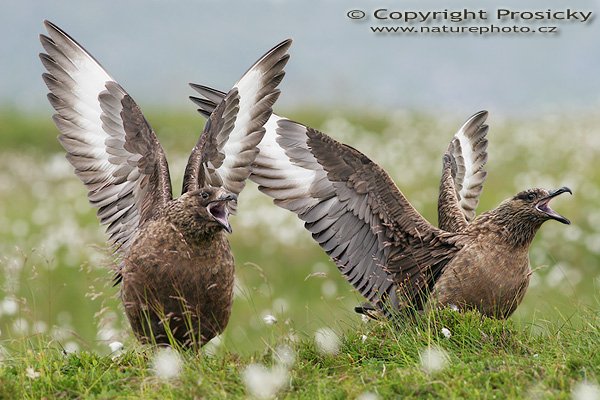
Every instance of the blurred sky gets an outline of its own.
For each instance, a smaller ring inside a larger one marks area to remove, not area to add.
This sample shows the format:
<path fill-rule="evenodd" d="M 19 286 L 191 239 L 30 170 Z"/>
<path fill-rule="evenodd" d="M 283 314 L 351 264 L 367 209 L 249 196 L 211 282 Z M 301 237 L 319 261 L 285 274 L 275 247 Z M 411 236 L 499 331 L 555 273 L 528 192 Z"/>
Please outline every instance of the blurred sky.
<path fill-rule="evenodd" d="M 33 0 L 25 1 L 3 0 L 0 22 L 3 32 L 0 44 L 0 105 L 9 105 L 22 110 L 51 112 L 44 95 L 47 91 L 41 80 L 42 67 L 37 56 L 41 49 L 37 36 L 43 31 L 42 20 L 49 19 L 64 29 L 90 51 L 142 106 L 192 107 L 186 97 L 193 93 L 186 85 L 191 81 L 228 89 L 261 54 L 283 39 L 291 36 L 294 41 L 278 109 L 299 106 L 369 108 L 384 110 L 407 108 L 431 112 L 459 112 L 465 116 L 484 108 L 496 113 L 518 115 L 584 109 L 594 110 L 600 103 L 600 23 L 596 17 L 591 23 L 570 22 L 518 23 L 532 27 L 557 26 L 561 32 L 557 35 L 499 35 L 481 37 L 471 34 L 439 36 L 376 35 L 369 31 L 374 19 L 353 22 L 345 16 L 350 9 L 362 9 L 369 13 L 379 8 L 402 11 L 484 9 L 492 13 L 499 7 L 497 2 L 462 0 L 413 1 L 359 0 L 294 1 L 276 0 L 153 0 L 89 1 L 73 0 L 51 1 Z M 503 1 L 502 7 L 518 10 L 572 10 L 599 12 L 598 1 L 584 0 L 576 1 Z"/>

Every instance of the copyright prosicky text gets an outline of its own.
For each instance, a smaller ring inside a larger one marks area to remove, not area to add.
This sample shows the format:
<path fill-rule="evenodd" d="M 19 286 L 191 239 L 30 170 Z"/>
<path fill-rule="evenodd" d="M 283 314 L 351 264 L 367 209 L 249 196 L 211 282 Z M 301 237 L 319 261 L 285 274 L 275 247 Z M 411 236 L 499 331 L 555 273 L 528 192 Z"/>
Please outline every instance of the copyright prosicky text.
<path fill-rule="evenodd" d="M 370 17 L 376 21 L 391 21 L 409 23 L 425 23 L 438 21 L 459 23 L 465 21 L 475 22 L 480 21 L 488 22 L 494 20 L 501 22 L 535 21 L 544 22 L 555 22 L 564 21 L 586 23 L 591 22 L 594 16 L 592 11 L 584 11 L 567 8 L 558 10 L 549 9 L 541 10 L 514 10 L 501 8 L 491 11 L 480 9 L 476 10 L 472 10 L 465 8 L 461 10 L 416 11 L 414 10 L 399 10 L 384 8 L 379 8 L 370 12 L 366 12 L 362 10 L 352 10 L 347 12 L 347 17 L 354 20 L 359 20 L 366 19 Z"/>

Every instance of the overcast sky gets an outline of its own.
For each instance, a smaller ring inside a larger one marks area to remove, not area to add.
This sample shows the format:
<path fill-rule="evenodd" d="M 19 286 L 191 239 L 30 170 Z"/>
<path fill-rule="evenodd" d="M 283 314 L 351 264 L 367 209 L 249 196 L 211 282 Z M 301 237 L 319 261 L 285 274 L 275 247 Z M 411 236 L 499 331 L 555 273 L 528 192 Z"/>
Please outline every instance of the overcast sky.
<path fill-rule="evenodd" d="M 397 1 L 345 0 L 309 1 L 259 0 L 219 1 L 215 0 L 29 1 L 3 0 L 0 25 L 4 31 L 0 43 L 0 105 L 9 105 L 28 111 L 49 111 L 41 78 L 42 68 L 37 56 L 41 49 L 38 38 L 43 29 L 42 20 L 49 19 L 64 29 L 97 58 L 115 79 L 143 106 L 191 107 L 186 97 L 192 93 L 186 83 L 191 81 L 228 89 L 259 56 L 278 42 L 289 37 L 294 39 L 279 107 L 320 106 L 381 109 L 409 108 L 432 112 L 460 112 L 466 115 L 483 108 L 503 114 L 521 114 L 597 107 L 600 103 L 600 23 L 596 15 L 599 11 L 598 2 L 584 0 L 576 2 L 546 1 L 506 1 L 501 8 L 489 1 Z M 440 20 L 429 22 L 425 26 L 525 26 L 533 29 L 555 26 L 559 34 L 500 34 L 481 36 L 474 34 L 421 35 L 371 33 L 370 26 L 422 26 L 426 24 L 376 21 L 372 12 L 382 8 L 403 13 L 407 11 L 482 10 L 487 12 L 488 20 L 456 23 Z M 560 12 L 568 7 L 577 12 L 592 12 L 593 21 L 497 21 L 494 14 L 498 8 Z M 351 21 L 346 15 L 351 10 L 366 11 L 366 20 Z"/>

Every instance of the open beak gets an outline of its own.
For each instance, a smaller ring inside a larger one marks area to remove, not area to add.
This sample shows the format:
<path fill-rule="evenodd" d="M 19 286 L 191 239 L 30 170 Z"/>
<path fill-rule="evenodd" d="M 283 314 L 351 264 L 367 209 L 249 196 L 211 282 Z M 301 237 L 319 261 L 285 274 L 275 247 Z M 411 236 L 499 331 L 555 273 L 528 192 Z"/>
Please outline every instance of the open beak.
<path fill-rule="evenodd" d="M 229 201 L 237 201 L 237 196 L 232 193 L 226 193 L 215 200 L 208 204 L 207 209 L 213 217 L 228 233 L 232 234 L 232 229 L 228 219 L 230 214 L 230 211 L 228 205 Z"/>
<path fill-rule="evenodd" d="M 554 219 L 564 224 L 570 224 L 570 221 L 568 219 L 554 211 L 549 205 L 550 200 L 559 195 L 566 192 L 572 194 L 572 191 L 567 187 L 563 187 L 549 192 L 549 195 L 540 200 L 535 206 L 537 210 L 548 215 L 552 219 Z"/>

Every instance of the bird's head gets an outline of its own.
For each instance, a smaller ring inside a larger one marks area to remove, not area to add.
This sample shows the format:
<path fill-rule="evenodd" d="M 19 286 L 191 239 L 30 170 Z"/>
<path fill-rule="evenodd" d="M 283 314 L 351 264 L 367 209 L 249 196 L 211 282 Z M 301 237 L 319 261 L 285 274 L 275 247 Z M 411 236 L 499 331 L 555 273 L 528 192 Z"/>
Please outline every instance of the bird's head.
<path fill-rule="evenodd" d="M 205 187 L 185 194 L 182 198 L 186 206 L 193 212 L 193 216 L 196 221 L 208 227 L 216 227 L 224 229 L 230 234 L 232 230 L 228 219 L 231 212 L 231 203 L 237 202 L 237 195 L 222 188 L 209 187 Z"/>
<path fill-rule="evenodd" d="M 555 190 L 548 190 L 536 188 L 523 191 L 508 200 L 508 203 L 514 211 L 514 215 L 518 218 L 541 224 L 549 219 L 553 219 L 565 224 L 570 224 L 569 220 L 552 209 L 549 204 L 552 199 L 565 192 L 572 194 L 571 190 L 567 187 L 563 187 Z"/>
<path fill-rule="evenodd" d="M 513 238 L 520 243 L 529 243 L 533 238 L 538 228 L 546 221 L 551 219 L 556 220 L 564 224 L 570 224 L 569 220 L 552 209 L 549 204 L 552 199 L 563 193 L 572 193 L 568 187 L 562 187 L 555 190 L 549 190 L 537 188 L 525 190 L 506 200 L 494 211 L 497 221 L 508 230 Z"/>

